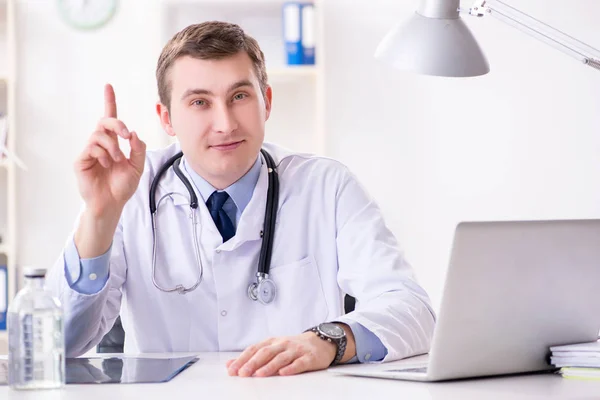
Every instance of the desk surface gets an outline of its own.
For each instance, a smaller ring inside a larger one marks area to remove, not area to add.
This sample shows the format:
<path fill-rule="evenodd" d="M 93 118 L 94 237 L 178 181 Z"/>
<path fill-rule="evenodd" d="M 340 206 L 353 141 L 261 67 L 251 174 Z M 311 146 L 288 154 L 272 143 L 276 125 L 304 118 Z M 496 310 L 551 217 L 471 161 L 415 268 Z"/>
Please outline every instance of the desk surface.
<path fill-rule="evenodd" d="M 250 378 L 228 377 L 224 364 L 229 359 L 234 357 L 239 353 L 200 353 L 197 362 L 167 383 L 145 384 L 67 385 L 64 389 L 29 392 L 12 390 L 5 386 L 0 386 L 0 399 L 13 399 L 110 400 L 143 398 L 147 400 L 209 399 L 305 399 L 316 398 L 349 400 L 353 399 L 370 400 L 379 398 L 418 399 L 478 399 L 590 399 L 600 397 L 600 382 L 568 380 L 554 374 L 537 374 L 508 377 L 498 377 L 436 383 L 425 383 L 345 376 L 326 371 L 315 372 L 289 377 Z M 410 363 L 414 360 L 404 360 L 392 363 L 373 365 L 374 369 Z M 337 368 L 353 368 L 352 365 Z"/>

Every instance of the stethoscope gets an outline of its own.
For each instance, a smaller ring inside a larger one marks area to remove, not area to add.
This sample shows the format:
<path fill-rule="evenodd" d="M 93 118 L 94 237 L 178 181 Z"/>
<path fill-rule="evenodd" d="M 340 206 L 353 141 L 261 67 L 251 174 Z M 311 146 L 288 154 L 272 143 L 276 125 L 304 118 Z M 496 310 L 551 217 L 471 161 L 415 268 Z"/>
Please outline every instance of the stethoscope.
<path fill-rule="evenodd" d="M 164 292 L 172 292 L 176 291 L 183 295 L 196 289 L 202 281 L 203 275 L 203 270 L 196 230 L 198 199 L 190 182 L 180 169 L 180 162 L 184 153 L 180 152 L 167 160 L 158 171 L 152 182 L 149 195 L 149 203 L 152 220 L 153 242 L 152 271 L 152 278 L 154 286 Z M 187 288 L 180 284 L 171 289 L 162 288 L 157 282 L 155 275 L 157 248 L 157 231 L 156 216 L 158 207 L 163 199 L 176 195 L 182 195 L 173 191 L 162 196 L 157 205 L 155 195 L 159 181 L 164 174 L 171 166 L 177 176 L 188 189 L 190 200 L 190 207 L 196 262 L 198 269 L 198 278 L 194 285 Z M 274 282 L 269 277 L 269 273 L 278 203 L 279 183 L 275 162 L 267 151 L 261 148 L 261 153 L 265 159 L 268 170 L 268 188 L 264 224 L 261 232 L 262 242 L 257 273 L 255 281 L 249 284 L 247 291 L 249 298 L 264 304 L 270 304 L 275 298 L 277 290 Z"/>

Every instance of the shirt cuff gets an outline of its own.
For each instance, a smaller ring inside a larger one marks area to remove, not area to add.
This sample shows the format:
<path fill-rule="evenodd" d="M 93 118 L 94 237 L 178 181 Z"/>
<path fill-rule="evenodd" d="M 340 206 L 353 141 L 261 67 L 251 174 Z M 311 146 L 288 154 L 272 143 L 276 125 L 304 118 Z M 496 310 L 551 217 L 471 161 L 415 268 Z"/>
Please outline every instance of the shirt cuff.
<path fill-rule="evenodd" d="M 356 356 L 349 360 L 348 363 L 352 363 L 357 361 L 361 363 L 374 362 L 383 360 L 387 354 L 387 350 L 378 337 L 362 325 L 357 322 L 347 322 L 354 336 L 356 349 Z"/>
<path fill-rule="evenodd" d="M 109 267 L 112 244 L 108 251 L 100 256 L 88 259 L 82 259 L 81 260 L 73 239 L 71 239 L 68 244 L 64 252 L 65 276 L 70 287 L 74 290 L 80 293 L 90 295 L 100 292 L 108 280 L 109 276 Z"/>

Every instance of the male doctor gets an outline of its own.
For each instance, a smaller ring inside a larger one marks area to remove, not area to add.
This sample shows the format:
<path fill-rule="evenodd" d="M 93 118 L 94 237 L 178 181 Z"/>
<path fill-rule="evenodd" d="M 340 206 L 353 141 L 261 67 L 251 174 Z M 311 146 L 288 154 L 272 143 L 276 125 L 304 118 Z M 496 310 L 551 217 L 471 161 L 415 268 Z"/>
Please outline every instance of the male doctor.
<path fill-rule="evenodd" d="M 170 352 L 243 351 L 238 358 L 227 363 L 228 374 L 242 376 L 290 375 L 349 362 L 388 361 L 428 352 L 434 326 L 434 316 L 427 293 L 419 286 L 392 233 L 386 227 L 379 208 L 343 164 L 323 157 L 292 153 L 264 142 L 265 123 L 270 115 L 273 96 L 267 81 L 264 56 L 256 41 L 236 25 L 220 22 L 208 22 L 187 27 L 168 41 L 159 58 L 156 72 L 159 96 L 156 110 L 166 134 L 177 137 L 178 143 L 158 151 L 148 151 L 138 135 L 118 119 L 114 92 L 110 84 L 105 87 L 105 113 L 75 164 L 75 173 L 85 206 L 61 256 L 48 274 L 47 285 L 58 295 L 64 307 L 67 357 L 79 355 L 94 347 L 109 330 L 120 313 L 125 333 L 125 352 Z M 248 285 L 255 281 L 263 235 L 269 173 L 261 146 L 274 158 L 280 186 L 269 278 L 276 284 L 276 297 L 267 305 L 248 297 Z M 151 184 L 161 166 L 181 150 L 184 154 L 179 167 L 200 200 L 197 210 L 190 210 L 188 190 L 171 166 L 161 178 L 156 189 L 157 231 L 153 237 L 149 198 Z M 344 315 L 343 298 L 346 293 L 357 298 L 356 310 Z M 118 137 L 129 140 L 131 151 L 128 159 L 119 148 Z M 194 289 L 184 293 L 169 290 L 179 285 Z"/>

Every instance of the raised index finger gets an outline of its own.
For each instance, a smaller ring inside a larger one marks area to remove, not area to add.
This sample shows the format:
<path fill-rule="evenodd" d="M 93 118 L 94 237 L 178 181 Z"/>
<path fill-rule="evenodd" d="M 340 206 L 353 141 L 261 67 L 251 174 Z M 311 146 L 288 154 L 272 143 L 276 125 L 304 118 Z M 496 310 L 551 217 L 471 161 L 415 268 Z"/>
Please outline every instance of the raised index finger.
<path fill-rule="evenodd" d="M 117 108 L 115 95 L 114 90 L 111 84 L 106 84 L 104 89 L 105 111 L 105 117 L 113 118 L 117 118 Z"/>

